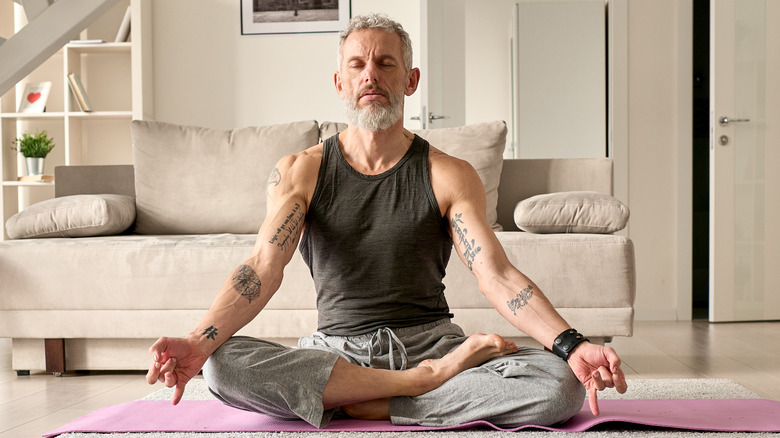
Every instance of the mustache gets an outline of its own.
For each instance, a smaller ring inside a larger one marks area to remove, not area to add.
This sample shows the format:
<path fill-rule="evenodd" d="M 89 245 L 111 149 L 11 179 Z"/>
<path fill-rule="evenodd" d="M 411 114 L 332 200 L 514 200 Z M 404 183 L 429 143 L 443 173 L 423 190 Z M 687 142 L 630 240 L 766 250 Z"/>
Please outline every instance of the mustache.
<path fill-rule="evenodd" d="M 359 96 L 363 96 L 365 94 L 370 91 L 377 92 L 384 96 L 388 96 L 388 91 L 374 84 L 370 84 L 366 86 L 365 86 L 360 89 L 359 90 L 357 95 Z"/>

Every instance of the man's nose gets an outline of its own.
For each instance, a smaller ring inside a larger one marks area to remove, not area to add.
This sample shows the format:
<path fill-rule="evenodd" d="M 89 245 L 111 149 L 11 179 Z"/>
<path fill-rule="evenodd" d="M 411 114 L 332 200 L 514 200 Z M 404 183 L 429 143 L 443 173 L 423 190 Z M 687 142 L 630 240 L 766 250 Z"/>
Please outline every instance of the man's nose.
<path fill-rule="evenodd" d="M 378 76 L 378 69 L 374 63 L 367 63 L 362 73 L 362 78 L 364 82 L 369 83 L 373 83 L 377 82 Z"/>

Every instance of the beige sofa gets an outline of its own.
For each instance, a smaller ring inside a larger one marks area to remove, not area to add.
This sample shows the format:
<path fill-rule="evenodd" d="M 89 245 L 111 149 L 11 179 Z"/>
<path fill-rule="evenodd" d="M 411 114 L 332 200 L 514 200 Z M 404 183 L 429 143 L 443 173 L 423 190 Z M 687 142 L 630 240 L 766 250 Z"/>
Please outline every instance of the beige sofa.
<path fill-rule="evenodd" d="M 307 121 L 226 131 L 151 122 L 133 122 L 134 166 L 74 166 L 56 168 L 56 198 L 25 209 L 8 221 L 6 229 L 13 239 L 0 242 L 0 337 L 13 338 L 13 368 L 19 372 L 38 371 L 145 369 L 148 365 L 147 347 L 160 335 L 185 335 L 195 326 L 232 270 L 249 255 L 265 211 L 265 184 L 278 158 L 316 143 L 338 131 L 344 125 Z M 632 334 L 635 276 L 633 244 L 628 238 L 610 233 L 624 227 L 629 211 L 612 196 L 612 164 L 610 159 L 503 160 L 506 124 L 497 122 L 421 132 L 433 145 L 473 163 L 485 185 L 488 199 L 487 215 L 513 263 L 534 280 L 573 327 L 597 341 Z M 291 344 L 316 330 L 315 292 L 308 269 L 298 253 L 286 269 L 283 284 L 265 310 L 241 333 Z M 494 332 L 521 340 L 524 336 L 502 319 L 481 294 L 471 273 L 453 256 L 444 279 L 449 306 L 466 332 Z M 515 221 L 531 232 L 519 231 Z"/>

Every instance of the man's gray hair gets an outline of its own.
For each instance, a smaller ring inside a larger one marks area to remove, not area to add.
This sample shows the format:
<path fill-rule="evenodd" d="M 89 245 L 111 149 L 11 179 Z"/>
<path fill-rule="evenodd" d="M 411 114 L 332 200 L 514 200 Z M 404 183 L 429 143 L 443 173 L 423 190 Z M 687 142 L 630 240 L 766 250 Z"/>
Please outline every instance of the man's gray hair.
<path fill-rule="evenodd" d="M 407 73 L 411 70 L 413 61 L 412 46 L 411 40 L 408 34 L 399 23 L 382 14 L 370 13 L 370 14 L 353 17 L 349 22 L 347 28 L 340 32 L 340 38 L 338 50 L 338 60 L 340 69 L 343 53 L 344 42 L 352 32 L 360 30 L 379 29 L 388 32 L 394 32 L 401 38 L 403 54 L 403 59 Z"/>

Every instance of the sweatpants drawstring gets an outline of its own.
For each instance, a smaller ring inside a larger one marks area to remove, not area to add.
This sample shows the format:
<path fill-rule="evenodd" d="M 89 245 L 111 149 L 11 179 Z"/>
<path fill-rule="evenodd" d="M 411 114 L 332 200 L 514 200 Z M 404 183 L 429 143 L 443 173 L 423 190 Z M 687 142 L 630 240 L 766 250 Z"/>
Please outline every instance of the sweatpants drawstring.
<path fill-rule="evenodd" d="M 384 327 L 377 330 L 372 336 L 369 342 L 368 350 L 369 362 L 369 366 L 373 366 L 374 349 L 378 347 L 378 354 L 382 354 L 382 336 L 383 334 L 387 335 L 388 357 L 390 370 L 396 370 L 394 351 L 396 349 L 401 358 L 401 365 L 399 370 L 403 370 L 406 369 L 407 363 L 407 351 L 403 343 L 391 329 L 387 327 Z"/>

